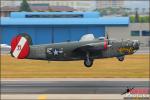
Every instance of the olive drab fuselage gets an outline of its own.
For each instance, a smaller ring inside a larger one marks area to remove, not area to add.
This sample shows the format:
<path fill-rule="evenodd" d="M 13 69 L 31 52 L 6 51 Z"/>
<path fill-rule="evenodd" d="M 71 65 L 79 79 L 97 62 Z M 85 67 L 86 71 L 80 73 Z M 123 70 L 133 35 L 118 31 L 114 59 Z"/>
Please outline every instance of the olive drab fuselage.
<path fill-rule="evenodd" d="M 104 47 L 104 43 L 102 43 L 102 41 L 97 39 L 97 40 L 90 41 L 78 42 L 80 41 L 72 42 L 57 43 L 53 44 L 39 45 L 30 46 L 30 55 L 26 58 L 31 59 L 45 59 L 55 61 L 60 61 L 79 60 L 85 59 L 85 56 L 87 52 L 89 53 L 90 57 L 90 58 L 94 59 L 105 58 L 114 57 L 118 57 L 126 55 L 133 54 L 136 49 L 135 47 L 134 49 L 132 42 L 130 41 L 122 41 L 120 42 L 112 40 L 109 40 L 109 44 L 107 48 L 102 48 Z M 98 44 L 94 46 L 96 47 L 91 49 L 89 48 L 86 49 L 88 50 L 76 50 L 76 49 L 81 47 L 87 44 L 91 44 L 92 43 Z"/>

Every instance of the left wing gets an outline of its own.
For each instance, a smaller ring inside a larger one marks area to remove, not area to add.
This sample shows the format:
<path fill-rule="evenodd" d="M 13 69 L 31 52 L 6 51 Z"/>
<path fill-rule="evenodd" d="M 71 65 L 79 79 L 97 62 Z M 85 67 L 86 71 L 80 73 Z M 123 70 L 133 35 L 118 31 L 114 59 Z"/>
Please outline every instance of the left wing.
<path fill-rule="evenodd" d="M 97 50 L 106 50 L 107 48 L 107 43 L 103 42 L 99 42 L 97 43 L 89 43 L 81 46 L 75 49 L 74 52 L 82 51 L 83 52 L 88 52 L 86 51 L 91 52 Z"/>

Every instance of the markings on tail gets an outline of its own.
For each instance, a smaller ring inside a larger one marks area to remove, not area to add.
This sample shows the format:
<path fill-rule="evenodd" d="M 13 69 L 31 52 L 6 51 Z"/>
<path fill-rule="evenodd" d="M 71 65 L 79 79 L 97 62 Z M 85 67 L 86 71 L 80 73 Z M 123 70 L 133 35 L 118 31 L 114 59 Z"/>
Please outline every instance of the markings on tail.
<path fill-rule="evenodd" d="M 18 58 L 19 55 L 24 46 L 27 41 L 24 37 L 21 37 L 21 38 L 14 51 L 13 52 L 14 57 Z"/>
<path fill-rule="evenodd" d="M 11 43 L 11 46 L 12 50 L 11 48 L 12 54 L 15 58 L 22 59 L 23 59 L 28 56 L 29 52 L 30 47 L 29 49 L 29 44 L 26 38 L 21 36 L 18 36 L 14 38 Z"/>

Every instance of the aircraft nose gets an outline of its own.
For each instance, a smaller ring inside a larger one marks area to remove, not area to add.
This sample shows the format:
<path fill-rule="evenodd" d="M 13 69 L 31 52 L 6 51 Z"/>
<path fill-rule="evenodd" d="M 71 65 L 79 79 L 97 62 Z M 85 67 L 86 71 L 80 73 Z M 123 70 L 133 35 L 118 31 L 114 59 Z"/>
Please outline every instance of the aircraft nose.
<path fill-rule="evenodd" d="M 140 41 L 138 40 L 133 40 L 133 44 L 132 44 L 135 49 L 139 49 L 140 43 Z"/>

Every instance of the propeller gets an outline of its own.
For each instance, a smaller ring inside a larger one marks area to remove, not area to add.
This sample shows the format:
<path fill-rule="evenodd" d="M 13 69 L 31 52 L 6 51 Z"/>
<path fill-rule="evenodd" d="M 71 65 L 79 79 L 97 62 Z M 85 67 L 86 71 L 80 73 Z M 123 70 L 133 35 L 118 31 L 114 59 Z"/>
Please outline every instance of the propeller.
<path fill-rule="evenodd" d="M 121 43 L 123 47 L 123 40 L 124 42 L 123 38 L 121 38 Z"/>
<path fill-rule="evenodd" d="M 109 39 L 109 36 L 107 31 L 105 34 L 105 38 L 108 39 Z"/>
<path fill-rule="evenodd" d="M 139 49 L 140 43 L 141 45 L 140 41 L 136 40 L 133 40 L 133 47 L 137 49 Z"/>
<path fill-rule="evenodd" d="M 109 37 L 108 32 L 106 32 L 105 37 L 107 40 L 108 42 L 108 46 L 110 44 L 109 41 Z"/>

